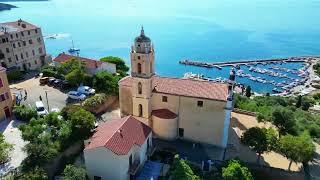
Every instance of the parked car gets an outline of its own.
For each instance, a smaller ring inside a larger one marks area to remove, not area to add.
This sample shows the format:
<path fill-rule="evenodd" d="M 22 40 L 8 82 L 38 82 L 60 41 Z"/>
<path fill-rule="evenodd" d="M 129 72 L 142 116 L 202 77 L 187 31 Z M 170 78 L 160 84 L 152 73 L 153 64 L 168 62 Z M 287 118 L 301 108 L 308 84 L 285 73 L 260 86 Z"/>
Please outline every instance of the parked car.
<path fill-rule="evenodd" d="M 91 88 L 88 86 L 82 86 L 78 87 L 78 90 L 77 91 L 86 95 L 91 95 L 95 94 L 95 89 Z"/>
<path fill-rule="evenodd" d="M 49 79 L 49 77 L 43 77 L 41 78 L 40 78 L 39 82 L 41 82 L 39 83 L 43 85 L 48 83 Z"/>
<path fill-rule="evenodd" d="M 38 116 L 44 116 L 48 114 L 48 112 L 45 108 L 42 101 L 37 101 L 36 103 L 36 107 Z"/>
<path fill-rule="evenodd" d="M 79 100 L 84 100 L 86 97 L 87 96 L 79 92 L 75 91 L 71 91 L 69 92 L 68 93 L 68 97 L 72 99 Z"/>
<path fill-rule="evenodd" d="M 63 80 L 61 84 L 62 84 L 61 87 L 61 88 L 65 89 L 70 88 L 70 85 L 68 81 L 67 80 Z"/>
<path fill-rule="evenodd" d="M 53 108 L 52 108 L 50 112 L 58 112 L 56 113 L 60 112 L 60 109 L 55 107 Z"/>
<path fill-rule="evenodd" d="M 61 79 L 56 79 L 54 82 L 54 87 L 61 87 L 62 81 Z"/>
<path fill-rule="evenodd" d="M 52 77 L 50 77 L 48 81 L 48 85 L 52 85 L 50 86 L 54 85 L 54 82 L 56 79 Z"/>

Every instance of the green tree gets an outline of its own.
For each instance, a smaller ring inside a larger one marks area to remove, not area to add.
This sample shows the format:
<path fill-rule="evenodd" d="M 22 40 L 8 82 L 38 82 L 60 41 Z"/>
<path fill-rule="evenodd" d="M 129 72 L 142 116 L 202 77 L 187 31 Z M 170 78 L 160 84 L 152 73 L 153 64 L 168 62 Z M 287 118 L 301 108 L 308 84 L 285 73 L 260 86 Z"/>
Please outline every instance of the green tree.
<path fill-rule="evenodd" d="M 259 163 L 260 162 L 261 154 L 263 154 L 263 153 L 271 150 L 274 145 L 275 144 L 268 144 L 271 143 L 275 143 L 274 136 L 275 135 L 272 131 L 265 128 L 253 127 L 249 129 L 242 135 L 241 140 L 242 143 L 248 146 L 254 151 L 258 154 L 257 162 Z"/>
<path fill-rule="evenodd" d="M 81 139 L 86 138 L 89 136 L 91 131 L 94 127 L 95 118 L 93 114 L 83 109 L 79 109 L 79 110 L 74 112 L 71 114 L 70 115 L 68 121 L 72 122 L 71 123 L 72 134 L 78 138 L 76 139 Z"/>
<path fill-rule="evenodd" d="M 2 164 L 7 161 L 9 157 L 9 153 L 13 150 L 13 145 L 6 142 L 3 134 L 1 132 L 0 135 L 0 164 Z"/>
<path fill-rule="evenodd" d="M 73 70 L 67 74 L 66 73 L 65 78 L 71 86 L 78 86 L 82 83 L 83 83 L 84 78 L 85 74 L 85 71 L 80 69 L 75 69 Z"/>
<path fill-rule="evenodd" d="M 86 180 L 86 171 L 82 168 L 77 167 L 73 165 L 67 165 L 64 170 L 63 172 L 62 179 L 63 180 Z"/>
<path fill-rule="evenodd" d="M 36 118 L 37 116 L 37 111 L 35 107 L 30 107 L 23 105 L 19 105 L 21 106 L 14 106 L 13 111 L 13 113 L 18 120 L 26 121 L 30 121 L 32 118 Z"/>
<path fill-rule="evenodd" d="M 291 134 L 296 134 L 295 126 L 296 126 L 293 112 L 290 110 L 286 108 L 278 108 L 274 110 L 272 114 L 272 120 L 273 124 L 277 127 L 279 131 L 279 135 L 284 135 L 288 133 Z"/>
<path fill-rule="evenodd" d="M 279 143 L 279 152 L 285 156 L 286 158 L 290 159 L 288 170 L 290 170 L 292 162 L 299 162 L 303 163 L 304 167 L 307 163 L 313 159 L 314 151 L 315 151 L 315 147 L 309 134 L 305 132 L 299 136 L 286 135 L 281 137 Z"/>
<path fill-rule="evenodd" d="M 175 180 L 182 180 L 180 179 L 187 180 L 199 180 L 200 178 L 194 174 L 194 173 L 189 165 L 177 155 L 174 158 L 173 166 L 172 179 Z"/>
<path fill-rule="evenodd" d="M 302 103 L 302 97 L 303 96 L 299 95 L 296 103 L 296 107 L 299 108 L 301 107 Z"/>
<path fill-rule="evenodd" d="M 93 82 L 94 88 L 95 88 L 99 91 L 107 94 L 118 95 L 118 85 L 119 77 L 113 75 L 105 71 L 100 71 L 102 72 L 97 73 L 94 78 Z"/>
<path fill-rule="evenodd" d="M 101 58 L 100 61 L 112 63 L 117 65 L 116 66 L 117 72 L 121 74 L 122 73 L 124 74 L 128 72 L 129 71 L 129 67 L 127 66 L 126 65 L 123 59 L 119 58 L 120 57 L 109 56 L 107 57 Z"/>
<path fill-rule="evenodd" d="M 25 141 L 33 142 L 37 141 L 41 134 L 46 130 L 45 121 L 44 119 L 36 119 L 34 118 L 30 120 L 29 124 L 23 124 L 19 126 L 19 129 L 22 133 L 22 139 Z"/>
<path fill-rule="evenodd" d="M 246 96 L 249 97 L 251 96 L 251 86 L 247 86 L 245 93 Z"/>
<path fill-rule="evenodd" d="M 251 173 L 247 167 L 242 166 L 238 160 L 230 160 L 227 167 L 223 167 L 222 170 L 222 175 L 223 179 L 228 180 L 253 180 L 253 177 Z"/>
<path fill-rule="evenodd" d="M 81 61 L 77 60 L 79 59 L 73 58 L 75 59 L 72 59 L 68 61 L 61 63 L 57 68 L 57 73 L 60 74 L 66 75 L 67 74 L 75 70 L 78 70 L 85 71 L 85 62 Z"/>
<path fill-rule="evenodd" d="M 16 179 L 20 180 L 48 180 L 48 177 L 45 171 L 41 168 L 36 167 L 31 170 L 22 174 L 21 176 Z"/>

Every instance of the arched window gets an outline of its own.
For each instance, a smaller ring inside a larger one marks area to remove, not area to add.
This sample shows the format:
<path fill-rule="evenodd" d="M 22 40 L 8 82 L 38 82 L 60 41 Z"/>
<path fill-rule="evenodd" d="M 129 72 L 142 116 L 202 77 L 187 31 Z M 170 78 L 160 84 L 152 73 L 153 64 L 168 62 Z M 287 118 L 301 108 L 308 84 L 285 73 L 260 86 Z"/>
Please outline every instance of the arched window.
<path fill-rule="evenodd" d="M 142 105 L 140 104 L 139 103 L 138 109 L 139 113 L 139 117 L 142 117 L 143 113 Z"/>
<path fill-rule="evenodd" d="M 140 81 L 138 84 L 138 93 L 141 94 L 142 94 L 142 83 Z"/>
<path fill-rule="evenodd" d="M 141 74 L 142 70 L 141 64 L 139 63 L 138 62 L 137 67 L 138 73 Z"/>

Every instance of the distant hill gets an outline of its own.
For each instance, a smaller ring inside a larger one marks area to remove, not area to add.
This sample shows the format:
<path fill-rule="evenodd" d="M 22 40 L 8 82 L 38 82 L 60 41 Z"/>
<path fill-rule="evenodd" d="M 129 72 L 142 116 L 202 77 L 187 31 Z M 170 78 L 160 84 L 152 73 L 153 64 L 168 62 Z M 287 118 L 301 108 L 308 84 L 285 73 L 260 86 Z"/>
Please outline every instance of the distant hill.
<path fill-rule="evenodd" d="M 25 1 L 49 1 L 47 0 L 0 0 L 0 2 L 12 2 Z"/>
<path fill-rule="evenodd" d="M 7 10 L 9 10 L 13 8 L 17 8 L 18 7 L 9 4 L 1 3 L 0 4 L 0 11 Z"/>

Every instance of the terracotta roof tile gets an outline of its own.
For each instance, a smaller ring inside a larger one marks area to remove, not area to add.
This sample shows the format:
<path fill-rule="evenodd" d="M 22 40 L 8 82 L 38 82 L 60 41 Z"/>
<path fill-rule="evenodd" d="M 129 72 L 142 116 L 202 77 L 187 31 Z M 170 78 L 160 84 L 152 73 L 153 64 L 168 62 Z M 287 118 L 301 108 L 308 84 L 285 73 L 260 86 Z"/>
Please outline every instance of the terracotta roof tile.
<path fill-rule="evenodd" d="M 169 94 L 181 96 L 194 97 L 210 99 L 222 101 L 226 101 L 228 96 L 228 85 L 224 83 L 206 81 L 194 80 L 190 79 L 174 78 L 154 76 L 153 78 L 154 92 Z M 124 77 L 119 83 L 120 86 L 125 86 L 132 87 L 132 77 Z"/>
<path fill-rule="evenodd" d="M 91 137 L 91 143 L 85 147 L 85 150 L 94 149 L 100 147 L 105 147 L 113 152 L 118 155 L 125 155 L 129 152 L 133 145 L 141 146 L 152 131 L 151 128 L 131 116 L 128 116 L 123 118 L 114 120 L 108 121 L 98 126 L 96 133 Z"/>
<path fill-rule="evenodd" d="M 153 115 L 160 118 L 165 119 L 173 119 L 177 117 L 177 116 L 178 115 L 173 112 L 167 109 L 156 109 L 158 110 L 154 110 L 152 111 L 152 115 Z"/>
<path fill-rule="evenodd" d="M 61 63 L 64 62 L 66 62 L 72 59 L 78 59 L 82 61 L 83 62 L 85 62 L 86 68 L 90 69 L 94 69 L 100 66 L 103 62 L 96 60 L 80 57 L 70 55 L 63 53 L 62 53 L 58 55 L 53 61 Z"/>

